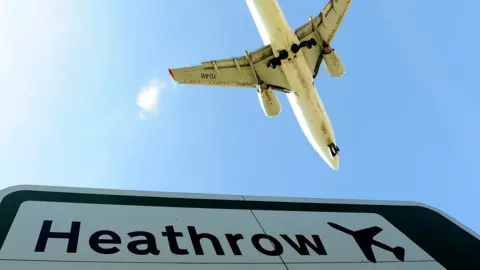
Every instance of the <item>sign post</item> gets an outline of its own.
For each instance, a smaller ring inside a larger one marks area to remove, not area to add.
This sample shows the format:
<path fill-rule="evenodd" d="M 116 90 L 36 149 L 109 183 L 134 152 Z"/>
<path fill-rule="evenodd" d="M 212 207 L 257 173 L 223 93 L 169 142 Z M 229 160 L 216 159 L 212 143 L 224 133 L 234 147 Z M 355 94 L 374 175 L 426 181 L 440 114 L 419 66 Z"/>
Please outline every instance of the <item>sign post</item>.
<path fill-rule="evenodd" d="M 330 269 L 480 269 L 480 239 L 478 235 L 438 210 L 422 204 L 406 202 L 313 199 L 170 193 L 38 186 L 15 186 L 0 191 L 0 269 L 30 269 L 47 270 L 67 267 L 71 270 L 137 269 L 148 270 L 163 267 L 170 269 L 242 269 L 246 267 L 269 270 L 284 269 L 295 270 Z"/>

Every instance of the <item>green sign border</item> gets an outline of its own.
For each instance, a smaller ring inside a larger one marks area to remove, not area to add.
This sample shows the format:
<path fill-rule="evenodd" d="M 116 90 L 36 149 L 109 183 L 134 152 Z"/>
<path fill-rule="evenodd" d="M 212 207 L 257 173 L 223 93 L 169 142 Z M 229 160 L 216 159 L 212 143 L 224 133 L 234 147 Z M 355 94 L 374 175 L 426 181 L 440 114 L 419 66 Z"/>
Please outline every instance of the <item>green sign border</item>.
<path fill-rule="evenodd" d="M 8 234 L 17 213 L 22 203 L 29 201 L 117 205 L 167 207 L 198 208 L 229 209 L 258 210 L 287 211 L 301 211 L 364 213 L 375 213 L 381 215 L 447 269 L 480 269 L 480 240 L 441 214 L 431 209 L 415 205 L 381 205 L 329 203 L 254 201 L 217 199 L 185 198 L 154 197 L 148 196 L 76 193 L 68 192 L 31 190 L 19 190 L 7 194 L 0 203 L 0 251 Z"/>

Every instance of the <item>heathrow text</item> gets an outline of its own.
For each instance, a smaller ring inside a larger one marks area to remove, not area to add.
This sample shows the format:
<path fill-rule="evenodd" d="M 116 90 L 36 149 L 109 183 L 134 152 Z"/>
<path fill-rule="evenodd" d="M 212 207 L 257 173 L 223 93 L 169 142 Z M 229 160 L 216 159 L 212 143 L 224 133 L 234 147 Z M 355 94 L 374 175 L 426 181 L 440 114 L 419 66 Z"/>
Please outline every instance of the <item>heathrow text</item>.
<path fill-rule="evenodd" d="M 242 251 L 239 245 L 242 241 L 247 241 L 259 252 L 268 256 L 278 256 L 283 254 L 285 248 L 289 248 L 301 255 L 328 255 L 319 235 L 314 235 L 306 236 L 297 234 L 292 237 L 285 234 L 280 234 L 276 237 L 260 232 L 247 237 L 240 233 L 226 233 L 221 236 L 216 236 L 212 234 L 204 232 L 200 232 L 193 226 L 186 226 L 187 235 L 177 229 L 172 225 L 169 225 L 155 233 L 162 236 L 161 239 L 152 232 L 142 231 L 132 231 L 123 235 L 111 230 L 99 230 L 90 235 L 88 240 L 89 246 L 92 250 L 100 254 L 108 255 L 117 253 L 125 248 L 121 245 L 126 245 L 126 250 L 136 255 L 160 255 L 162 251 L 158 248 L 157 241 L 167 241 L 171 253 L 178 255 L 187 255 L 191 254 L 200 255 L 204 255 L 206 249 L 211 249 L 217 255 L 225 255 L 228 253 L 235 255 L 243 255 Z M 77 221 L 72 221 L 70 230 L 61 232 L 52 230 L 53 221 L 49 220 L 45 220 L 41 228 L 35 247 L 35 252 L 45 252 L 47 248 L 49 240 L 58 239 L 65 240 L 65 251 L 68 253 L 77 253 L 81 229 L 81 222 Z M 190 237 L 191 247 L 181 246 L 177 240 L 177 238 Z M 229 244 L 222 246 L 220 239 Z"/>

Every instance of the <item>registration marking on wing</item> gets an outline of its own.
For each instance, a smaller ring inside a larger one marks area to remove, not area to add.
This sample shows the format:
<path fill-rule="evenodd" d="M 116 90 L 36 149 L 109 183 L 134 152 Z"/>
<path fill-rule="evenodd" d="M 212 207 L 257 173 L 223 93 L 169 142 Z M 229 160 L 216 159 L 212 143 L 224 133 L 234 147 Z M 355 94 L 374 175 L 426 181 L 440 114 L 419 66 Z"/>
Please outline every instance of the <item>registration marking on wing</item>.
<path fill-rule="evenodd" d="M 201 79 L 212 79 L 212 80 L 216 79 L 216 74 L 212 73 L 201 73 L 200 76 Z"/>

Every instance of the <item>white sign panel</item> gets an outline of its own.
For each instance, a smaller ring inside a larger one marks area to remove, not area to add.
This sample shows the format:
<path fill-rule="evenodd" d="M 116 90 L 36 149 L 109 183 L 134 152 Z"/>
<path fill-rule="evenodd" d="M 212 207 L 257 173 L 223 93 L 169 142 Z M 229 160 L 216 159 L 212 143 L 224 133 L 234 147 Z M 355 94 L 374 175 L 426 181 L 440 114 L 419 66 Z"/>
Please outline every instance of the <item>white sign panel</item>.
<path fill-rule="evenodd" d="M 45 187 L 21 187 L 6 190 L 0 205 L 0 269 L 58 269 L 66 267 L 70 269 L 156 269 L 163 267 L 174 269 L 242 269 L 246 267 L 265 270 L 284 269 L 378 269 L 454 269 L 449 267 L 455 267 L 448 258 L 433 258 L 437 253 L 432 247 L 438 248 L 441 242 L 423 246 L 417 231 L 413 240 L 404 232 L 411 230 L 403 223 L 391 218 L 396 213 L 402 216 L 399 206 L 345 202 L 323 201 L 311 202 L 251 197 L 115 191 Z M 412 204 L 403 206 L 410 209 L 435 213 L 439 217 L 445 217 L 425 207 L 411 208 Z M 476 244 L 480 248 L 478 236 L 466 231 Z M 418 230 L 422 231 L 422 221 L 412 216 L 411 222 L 419 223 Z M 385 215 L 381 209 L 387 207 L 393 213 Z"/>

